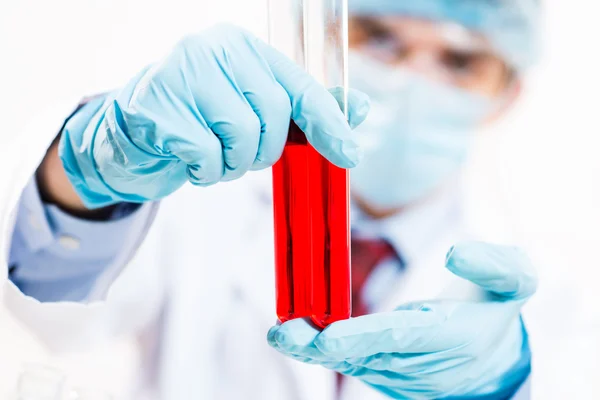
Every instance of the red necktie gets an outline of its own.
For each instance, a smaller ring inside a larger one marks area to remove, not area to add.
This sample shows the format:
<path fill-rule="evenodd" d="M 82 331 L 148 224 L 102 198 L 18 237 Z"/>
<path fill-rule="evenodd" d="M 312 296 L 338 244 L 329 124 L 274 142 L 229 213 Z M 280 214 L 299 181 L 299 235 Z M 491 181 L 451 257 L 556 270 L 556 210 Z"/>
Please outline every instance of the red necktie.
<path fill-rule="evenodd" d="M 393 247 L 386 241 L 382 239 L 368 239 L 352 238 L 351 248 L 352 264 L 352 307 L 353 309 L 352 316 L 356 317 L 368 314 L 368 305 L 363 297 L 365 285 L 375 268 L 383 262 L 389 259 L 398 258 L 397 254 Z"/>
<path fill-rule="evenodd" d="M 363 297 L 365 284 L 376 267 L 386 260 L 396 258 L 402 263 L 393 247 L 386 241 L 382 239 L 364 239 L 352 237 L 351 245 L 352 267 L 352 317 L 357 317 L 368 314 L 368 305 Z M 337 386 L 337 398 L 340 399 L 344 376 L 338 373 Z"/>

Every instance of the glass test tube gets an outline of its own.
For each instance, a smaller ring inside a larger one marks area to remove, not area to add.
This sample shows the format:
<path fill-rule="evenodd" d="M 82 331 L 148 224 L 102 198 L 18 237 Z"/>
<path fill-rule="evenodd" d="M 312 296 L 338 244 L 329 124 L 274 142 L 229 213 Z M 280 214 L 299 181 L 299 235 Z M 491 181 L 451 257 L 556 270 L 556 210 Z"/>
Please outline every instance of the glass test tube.
<path fill-rule="evenodd" d="M 350 318 L 351 312 L 349 201 L 349 172 L 330 163 L 309 144 L 303 132 L 292 122 L 283 156 L 273 169 L 277 314 L 282 323 L 293 318 L 310 317 L 314 323 L 323 328 L 335 321 Z M 341 87 L 344 97 L 343 113 L 347 114 L 345 107 L 347 92 L 347 0 L 269 0 L 270 41 L 272 45 L 302 66 L 319 82 L 327 87 Z"/>

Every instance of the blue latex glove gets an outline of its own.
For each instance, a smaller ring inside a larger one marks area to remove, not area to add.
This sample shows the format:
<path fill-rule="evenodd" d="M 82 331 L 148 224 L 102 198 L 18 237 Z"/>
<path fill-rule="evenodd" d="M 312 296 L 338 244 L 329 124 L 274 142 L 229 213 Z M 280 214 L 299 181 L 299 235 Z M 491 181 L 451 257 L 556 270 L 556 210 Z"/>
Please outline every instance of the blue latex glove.
<path fill-rule="evenodd" d="M 187 181 L 200 187 L 239 178 L 249 171 L 270 167 L 281 157 L 291 118 L 304 131 L 310 143 L 329 160 L 340 167 L 349 168 L 358 164 L 360 154 L 355 137 L 334 96 L 342 94 L 336 89 L 333 96 L 293 62 L 249 33 L 233 26 L 220 25 L 202 33 L 184 38 L 165 59 L 141 72 L 123 88 L 110 94 L 106 100 L 90 104 L 67 122 L 60 142 L 59 153 L 68 176 L 86 206 L 95 208 L 121 202 L 142 202 L 164 198 L 175 191 Z M 361 93 L 351 92 L 348 105 L 350 125 L 358 125 L 368 113 L 368 98 Z"/>
<path fill-rule="evenodd" d="M 493 399 L 504 399 L 513 394 L 527 377 L 530 370 L 530 357 L 527 336 L 520 317 L 521 307 L 536 290 L 537 279 L 529 260 L 520 249 L 467 241 L 456 246 L 448 254 L 446 266 L 450 271 L 480 286 L 486 293 L 481 301 L 435 301 L 405 305 L 393 312 L 375 314 L 334 323 L 321 332 L 302 319 L 294 320 L 272 328 L 268 335 L 269 344 L 282 353 L 303 362 L 320 365 L 343 374 L 356 377 L 394 399 L 433 399 L 493 395 Z"/>

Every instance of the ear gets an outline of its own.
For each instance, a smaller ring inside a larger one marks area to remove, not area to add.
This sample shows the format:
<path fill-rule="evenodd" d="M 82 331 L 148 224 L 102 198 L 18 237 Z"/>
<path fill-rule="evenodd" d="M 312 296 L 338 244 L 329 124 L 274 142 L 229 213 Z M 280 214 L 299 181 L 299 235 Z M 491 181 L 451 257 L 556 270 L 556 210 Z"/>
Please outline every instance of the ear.
<path fill-rule="evenodd" d="M 495 122 L 507 114 L 515 103 L 519 97 L 522 91 L 522 84 L 520 80 L 516 79 L 506 90 L 505 94 L 503 96 L 502 103 L 497 107 L 495 111 L 487 117 L 484 121 L 484 126 L 491 124 Z"/>

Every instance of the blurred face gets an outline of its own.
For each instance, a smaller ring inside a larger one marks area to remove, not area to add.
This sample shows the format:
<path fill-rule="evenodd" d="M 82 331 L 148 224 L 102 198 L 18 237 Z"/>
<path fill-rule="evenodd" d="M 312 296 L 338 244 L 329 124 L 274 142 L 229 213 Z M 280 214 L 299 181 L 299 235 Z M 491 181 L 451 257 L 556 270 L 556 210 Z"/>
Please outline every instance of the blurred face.
<path fill-rule="evenodd" d="M 353 195 L 363 210 L 375 217 L 393 214 L 437 191 L 466 161 L 473 132 L 484 123 L 501 114 L 517 92 L 514 75 L 484 37 L 456 24 L 423 20 L 397 16 L 353 17 L 350 22 L 350 85 L 368 94 L 373 102 L 371 112 L 365 123 L 358 128 L 364 141 L 365 157 L 359 166 L 351 172 Z"/>
<path fill-rule="evenodd" d="M 359 51 L 391 67 L 407 68 L 431 79 L 475 93 L 491 97 L 500 96 L 506 91 L 512 82 L 513 75 L 502 59 L 495 55 L 488 41 L 481 36 L 453 23 L 442 23 L 396 16 L 386 16 L 377 18 L 361 17 L 354 17 L 350 19 L 349 34 L 349 44 L 351 49 Z"/>

